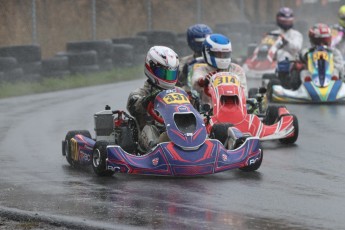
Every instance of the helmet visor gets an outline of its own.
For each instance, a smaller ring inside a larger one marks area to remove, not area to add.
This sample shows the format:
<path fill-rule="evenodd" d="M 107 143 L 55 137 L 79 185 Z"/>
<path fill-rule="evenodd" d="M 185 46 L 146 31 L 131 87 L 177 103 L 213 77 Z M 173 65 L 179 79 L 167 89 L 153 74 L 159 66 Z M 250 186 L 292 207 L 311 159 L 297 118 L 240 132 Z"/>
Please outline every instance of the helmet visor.
<path fill-rule="evenodd" d="M 155 76 L 160 79 L 170 81 L 175 81 L 177 79 L 178 75 L 178 69 L 173 70 L 167 69 L 161 66 L 156 65 L 152 68 L 151 66 L 151 68 Z"/>
<path fill-rule="evenodd" d="M 212 51 L 210 50 L 209 52 L 210 56 L 217 58 L 231 58 L 231 52 L 226 52 Z"/>

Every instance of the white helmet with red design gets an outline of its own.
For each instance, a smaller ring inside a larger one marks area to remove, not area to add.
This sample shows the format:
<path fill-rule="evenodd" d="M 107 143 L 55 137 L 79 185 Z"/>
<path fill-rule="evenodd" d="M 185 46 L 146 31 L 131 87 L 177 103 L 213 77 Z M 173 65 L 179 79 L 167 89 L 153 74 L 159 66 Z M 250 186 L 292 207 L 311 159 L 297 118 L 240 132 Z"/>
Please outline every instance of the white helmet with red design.
<path fill-rule="evenodd" d="M 308 32 L 310 43 L 314 46 L 319 46 L 323 45 L 325 46 L 329 46 L 331 45 L 332 37 L 331 30 L 329 26 L 325 24 L 321 23 L 316 23 L 318 24 L 314 24 L 309 30 L 309 34 Z"/>
<path fill-rule="evenodd" d="M 163 89 L 169 89 L 174 88 L 177 81 L 178 73 L 179 62 L 178 55 L 171 49 L 167 47 L 163 46 L 153 46 L 148 52 L 146 57 L 145 68 L 145 75 L 150 79 L 152 83 L 159 87 Z"/>

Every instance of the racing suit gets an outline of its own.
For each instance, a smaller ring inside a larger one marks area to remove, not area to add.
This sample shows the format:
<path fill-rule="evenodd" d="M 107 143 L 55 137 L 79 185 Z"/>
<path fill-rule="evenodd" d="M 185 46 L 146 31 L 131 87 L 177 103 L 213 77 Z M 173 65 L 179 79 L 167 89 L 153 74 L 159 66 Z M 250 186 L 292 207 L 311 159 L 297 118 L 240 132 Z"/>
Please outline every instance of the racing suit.
<path fill-rule="evenodd" d="M 155 95 L 163 90 L 152 84 L 148 79 L 144 84 L 144 86 L 135 90 L 131 92 L 128 98 L 127 105 L 127 109 L 131 115 L 135 118 L 138 124 L 139 131 L 139 135 L 138 139 L 139 145 L 143 151 L 147 151 L 159 143 L 165 141 L 169 141 L 166 132 L 161 131 L 162 127 L 147 113 L 146 107 L 149 101 L 153 101 L 153 97 L 150 98 L 151 95 Z"/>
<path fill-rule="evenodd" d="M 188 78 L 188 74 L 190 71 L 194 63 L 201 62 L 203 61 L 203 57 L 197 57 L 194 55 L 189 55 L 182 58 L 181 57 L 179 68 L 179 74 L 178 81 L 176 85 L 179 87 L 180 87 L 188 93 L 191 91 L 190 83 Z"/>
<path fill-rule="evenodd" d="M 303 38 L 302 34 L 298 31 L 293 29 L 290 29 L 285 31 L 279 28 L 279 29 L 270 32 L 273 34 L 280 34 L 282 37 L 282 41 L 279 45 L 278 43 L 277 58 L 277 62 L 283 61 L 287 58 L 290 60 L 295 60 L 298 55 L 298 54 L 302 48 L 303 42 Z"/>
<path fill-rule="evenodd" d="M 207 64 L 203 63 L 198 63 L 193 66 L 191 74 L 191 80 L 192 88 L 198 92 L 200 96 L 200 100 L 201 104 L 207 104 L 212 105 L 210 97 L 206 95 L 204 91 L 204 87 L 200 86 L 199 84 L 199 80 L 211 75 L 216 72 L 229 72 L 235 75 L 239 78 L 241 86 L 242 86 L 246 95 L 246 97 L 248 96 L 247 87 L 247 83 L 245 73 L 243 69 L 239 65 L 232 63 L 230 65 L 228 69 L 224 70 L 217 69 Z"/>

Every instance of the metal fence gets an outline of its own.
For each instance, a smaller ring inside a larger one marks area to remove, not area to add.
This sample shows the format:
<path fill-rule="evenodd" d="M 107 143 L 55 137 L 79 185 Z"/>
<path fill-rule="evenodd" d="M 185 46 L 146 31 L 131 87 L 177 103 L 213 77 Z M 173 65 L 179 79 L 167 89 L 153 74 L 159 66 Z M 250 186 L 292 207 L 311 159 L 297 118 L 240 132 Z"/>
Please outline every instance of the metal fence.
<path fill-rule="evenodd" d="M 150 30 L 168 30 L 180 34 L 184 33 L 189 26 L 196 23 L 204 23 L 210 25 L 213 29 L 218 24 L 240 21 L 245 21 L 251 24 L 273 24 L 275 17 L 275 12 L 282 6 L 289 6 L 296 10 L 296 20 L 304 20 L 309 24 L 321 20 L 326 23 L 336 23 L 336 14 L 338 7 L 342 4 L 340 0 L 234 0 L 111 0 L 52 0 L 48 1 L 40 0 L 8 0 L 0 2 L 0 46 L 28 44 L 39 44 L 42 48 L 42 56 L 47 57 L 54 56 L 57 52 L 65 50 L 67 41 L 94 40 L 133 36 L 141 31 Z"/>

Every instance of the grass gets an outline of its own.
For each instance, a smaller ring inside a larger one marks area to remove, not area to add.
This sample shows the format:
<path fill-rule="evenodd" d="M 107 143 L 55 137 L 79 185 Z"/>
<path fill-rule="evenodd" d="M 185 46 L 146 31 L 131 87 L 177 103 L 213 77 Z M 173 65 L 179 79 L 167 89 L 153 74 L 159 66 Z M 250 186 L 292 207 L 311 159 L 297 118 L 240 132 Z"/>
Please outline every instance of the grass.
<path fill-rule="evenodd" d="M 67 76 L 63 78 L 51 78 L 45 77 L 39 82 L 17 82 L 13 83 L 3 82 L 0 83 L 0 98 L 4 98 L 18 96 L 48 92 L 68 89 L 75 88 L 111 83 L 140 78 L 143 74 L 143 68 L 140 64 L 140 66 L 131 67 L 127 68 L 117 68 L 111 71 L 85 75 L 75 75 Z"/>

